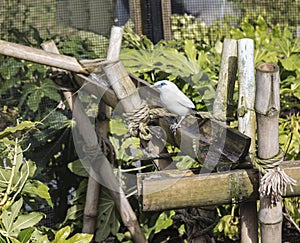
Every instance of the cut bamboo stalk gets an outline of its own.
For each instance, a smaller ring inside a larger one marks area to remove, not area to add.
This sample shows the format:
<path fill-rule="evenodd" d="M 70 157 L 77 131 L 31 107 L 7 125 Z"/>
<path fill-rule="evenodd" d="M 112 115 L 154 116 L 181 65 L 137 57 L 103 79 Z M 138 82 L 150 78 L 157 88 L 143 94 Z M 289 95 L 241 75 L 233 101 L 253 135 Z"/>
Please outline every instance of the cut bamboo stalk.
<path fill-rule="evenodd" d="M 257 113 L 258 135 L 258 157 L 262 159 L 269 159 L 275 157 L 279 152 L 278 123 L 280 107 L 279 82 L 279 67 L 275 64 L 265 63 L 260 65 L 256 69 L 256 73 L 257 85 L 255 109 Z M 261 243 L 280 243 L 282 238 L 282 199 L 272 204 L 269 196 L 260 196 L 260 202 L 259 219 L 261 227 Z"/>
<path fill-rule="evenodd" d="M 119 55 L 121 50 L 121 46 L 123 33 L 124 32 L 122 28 L 115 26 L 113 26 L 111 30 L 110 38 L 110 42 L 107 53 L 107 61 L 112 62 L 119 60 Z"/>
<path fill-rule="evenodd" d="M 254 109 L 255 97 L 255 83 L 254 52 L 254 40 L 245 38 L 238 40 L 238 74 L 239 90 L 238 113 L 238 128 L 240 132 L 246 135 L 251 138 L 251 142 L 249 150 L 250 155 L 250 159 L 252 159 L 256 149 L 255 147 L 256 145 L 256 121 Z M 253 202 L 244 202 L 240 204 L 241 226 L 241 242 L 250 243 L 254 243 L 258 242 L 258 228 L 257 209 L 257 205 L 255 201 Z"/>
<path fill-rule="evenodd" d="M 220 120 L 225 122 L 227 117 L 233 118 L 233 108 L 234 104 L 233 99 L 234 87 L 236 79 L 237 65 L 237 41 L 232 39 L 225 39 L 223 45 L 222 56 L 219 75 L 218 84 L 216 91 L 216 96 L 213 107 L 213 115 Z"/>
<path fill-rule="evenodd" d="M 68 71 L 72 71 L 78 73 L 88 74 L 88 71 L 83 68 L 78 62 L 75 58 L 68 56 L 58 54 L 45 51 L 40 49 L 29 47 L 22 45 L 1 40 L 0 41 L 0 54 L 1 54 L 17 58 L 22 59 L 33 62 L 63 69 Z"/>
<path fill-rule="evenodd" d="M 191 171 L 167 170 L 155 172 L 138 174 L 137 180 L 138 194 L 142 206 L 144 211 L 154 211 L 174 209 L 180 209 L 188 207 L 203 207 L 217 205 L 228 204 L 232 203 L 233 198 L 237 202 L 249 201 L 256 202 L 259 198 L 258 187 L 259 189 L 259 172 L 255 169 L 241 169 L 237 170 L 217 173 L 205 174 L 195 174 Z M 287 175 L 298 181 L 300 180 L 300 166 L 299 161 L 284 161 L 280 167 L 284 170 Z M 285 197 L 292 197 L 300 195 L 300 182 L 294 187 L 292 192 L 288 187 Z"/>

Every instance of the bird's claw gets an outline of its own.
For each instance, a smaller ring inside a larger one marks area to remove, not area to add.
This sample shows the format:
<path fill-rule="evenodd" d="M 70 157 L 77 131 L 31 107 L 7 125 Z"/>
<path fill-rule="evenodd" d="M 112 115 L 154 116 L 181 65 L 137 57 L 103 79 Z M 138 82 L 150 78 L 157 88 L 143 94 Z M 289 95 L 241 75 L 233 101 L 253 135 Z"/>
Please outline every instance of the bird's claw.
<path fill-rule="evenodd" d="M 177 127 L 178 129 L 181 125 L 177 123 L 175 123 L 171 125 L 170 128 L 172 131 L 174 135 L 176 135 Z"/>

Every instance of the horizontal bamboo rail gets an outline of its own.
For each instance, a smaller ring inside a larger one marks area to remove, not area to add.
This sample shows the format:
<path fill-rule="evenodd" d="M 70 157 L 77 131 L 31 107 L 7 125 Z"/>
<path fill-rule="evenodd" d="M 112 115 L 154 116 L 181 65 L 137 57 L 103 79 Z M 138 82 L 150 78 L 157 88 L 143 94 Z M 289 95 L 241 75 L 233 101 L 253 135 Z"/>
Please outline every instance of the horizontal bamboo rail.
<path fill-rule="evenodd" d="M 22 45 L 1 40 L 0 41 L 0 54 L 17 58 L 33 62 L 50 66 L 78 73 L 88 74 L 88 71 L 84 69 L 78 61 L 73 57 L 48 52 L 43 50 Z"/>
<path fill-rule="evenodd" d="M 191 207 L 197 207 L 226 204 L 239 201 L 254 201 L 259 199 L 258 189 L 259 185 L 259 180 L 258 171 L 254 169 L 245 170 L 234 170 L 226 172 L 206 174 L 195 174 L 188 170 L 183 171 L 173 170 L 168 170 L 151 173 L 146 173 L 138 174 L 138 194 L 144 211 L 152 211 Z M 285 170 L 286 174 L 296 180 L 300 182 L 300 161 L 287 161 L 282 163 L 281 168 Z M 293 187 L 293 192 L 289 188 L 285 197 L 300 196 L 300 183 Z"/>

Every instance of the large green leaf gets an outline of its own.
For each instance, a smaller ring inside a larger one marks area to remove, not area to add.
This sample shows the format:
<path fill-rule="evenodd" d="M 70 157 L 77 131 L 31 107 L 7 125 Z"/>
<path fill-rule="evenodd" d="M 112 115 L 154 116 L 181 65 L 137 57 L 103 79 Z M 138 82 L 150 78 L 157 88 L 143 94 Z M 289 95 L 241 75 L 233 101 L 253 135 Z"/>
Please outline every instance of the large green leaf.
<path fill-rule="evenodd" d="M 23 200 L 21 197 L 19 200 L 11 205 L 10 209 L 7 209 L 3 211 L 2 217 L 2 221 L 6 231 L 7 231 L 9 235 L 13 228 L 13 224 L 16 218 L 17 218 L 23 204 Z"/>
<path fill-rule="evenodd" d="M 52 207 L 53 205 L 50 194 L 49 195 L 49 190 L 48 186 L 37 180 L 27 180 L 24 187 L 22 191 L 23 194 L 26 194 L 32 197 L 37 197 L 45 199 L 47 201 L 48 205 Z"/>
<path fill-rule="evenodd" d="M 13 127 L 8 127 L 2 131 L 0 133 L 0 139 L 11 134 L 13 134 L 19 131 L 26 131 L 34 128 L 38 125 L 42 123 L 38 122 L 25 121 Z"/>
<path fill-rule="evenodd" d="M 89 175 L 87 171 L 83 165 L 82 164 L 80 160 L 76 160 L 74 161 L 69 163 L 68 166 L 69 170 L 73 173 L 79 176 L 86 177 L 90 176 Z"/>
<path fill-rule="evenodd" d="M 88 243 L 92 241 L 93 235 L 89 234 L 80 234 L 78 233 L 76 234 L 72 237 L 68 239 L 67 239 L 69 236 L 71 232 L 71 228 L 68 226 L 65 227 L 61 229 L 56 233 L 54 241 L 51 243 Z"/>
<path fill-rule="evenodd" d="M 106 239 L 111 232 L 114 236 L 118 231 L 120 226 L 119 218 L 118 220 L 117 212 L 115 207 L 114 202 L 109 193 L 107 190 L 101 190 L 101 194 L 99 206 L 98 210 L 99 214 L 97 221 L 97 229 L 95 238 L 97 242 L 100 242 Z"/>
<path fill-rule="evenodd" d="M 25 229 L 33 226 L 37 224 L 44 216 L 44 214 L 37 212 L 32 212 L 26 215 L 19 215 L 17 219 L 13 224 L 12 231 L 20 233 L 19 232 L 23 229 Z"/>

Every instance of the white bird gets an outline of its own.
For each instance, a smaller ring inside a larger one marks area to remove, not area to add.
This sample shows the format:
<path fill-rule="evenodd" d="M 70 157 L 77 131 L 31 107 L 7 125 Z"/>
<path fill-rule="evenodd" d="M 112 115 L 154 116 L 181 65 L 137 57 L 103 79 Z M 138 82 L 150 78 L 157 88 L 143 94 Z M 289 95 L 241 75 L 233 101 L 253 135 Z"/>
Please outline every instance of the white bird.
<path fill-rule="evenodd" d="M 180 125 L 180 124 L 187 115 L 191 113 L 192 109 L 196 108 L 195 107 L 193 103 L 175 84 L 171 82 L 166 80 L 162 80 L 155 83 L 154 82 L 154 87 L 158 89 L 160 93 L 160 98 L 163 105 L 168 111 L 174 114 L 180 115 L 180 119 L 178 123 L 171 126 L 171 128 L 175 133 L 177 129 Z"/>

